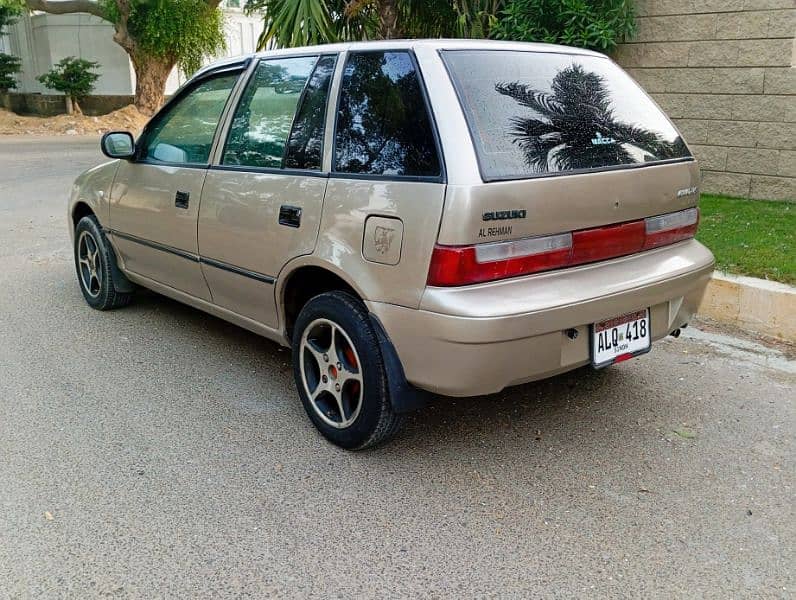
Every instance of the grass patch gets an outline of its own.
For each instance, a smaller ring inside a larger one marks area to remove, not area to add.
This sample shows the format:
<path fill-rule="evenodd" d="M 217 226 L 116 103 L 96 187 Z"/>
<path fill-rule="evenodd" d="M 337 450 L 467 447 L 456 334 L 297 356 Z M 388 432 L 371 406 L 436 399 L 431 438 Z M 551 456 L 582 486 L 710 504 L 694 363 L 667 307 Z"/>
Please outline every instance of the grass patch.
<path fill-rule="evenodd" d="M 717 267 L 721 270 L 733 273 L 784 282 L 792 285 L 796 284 L 796 205 L 785 202 L 750 200 L 708 195 L 702 195 L 700 203 L 701 219 L 697 238 L 712 250 L 717 260 Z"/>

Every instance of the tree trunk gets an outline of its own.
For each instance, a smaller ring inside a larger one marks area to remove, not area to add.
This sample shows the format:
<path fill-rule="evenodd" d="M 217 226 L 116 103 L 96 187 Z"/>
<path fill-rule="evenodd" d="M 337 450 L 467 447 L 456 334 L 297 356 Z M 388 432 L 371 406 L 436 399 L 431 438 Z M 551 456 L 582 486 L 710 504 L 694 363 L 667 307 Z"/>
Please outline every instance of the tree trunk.
<path fill-rule="evenodd" d="M 67 115 L 72 115 L 74 111 L 73 106 L 73 101 L 71 96 L 67 94 L 66 96 L 65 94 L 65 100 Z"/>
<path fill-rule="evenodd" d="M 136 78 L 136 85 L 134 103 L 140 112 L 147 115 L 153 115 L 164 103 L 166 81 L 176 62 L 172 60 L 138 55 L 131 56 Z"/>
<path fill-rule="evenodd" d="M 379 32 L 382 39 L 394 39 L 402 37 L 402 31 L 398 23 L 398 4 L 397 0 L 379 0 L 378 4 L 379 20 Z"/>
<path fill-rule="evenodd" d="M 65 14 L 86 12 L 113 23 L 115 28 L 114 41 L 122 47 L 131 59 L 136 77 L 136 86 L 134 104 L 143 114 L 151 115 L 163 105 L 166 81 L 177 59 L 148 56 L 143 52 L 134 36 L 129 33 L 128 22 L 133 8 L 134 0 L 115 0 L 119 18 L 112 21 L 106 10 L 105 3 L 98 0 L 26 0 L 26 6 L 31 10 L 38 10 L 54 14 Z M 214 9 L 220 4 L 220 0 L 205 0 L 208 6 Z"/>

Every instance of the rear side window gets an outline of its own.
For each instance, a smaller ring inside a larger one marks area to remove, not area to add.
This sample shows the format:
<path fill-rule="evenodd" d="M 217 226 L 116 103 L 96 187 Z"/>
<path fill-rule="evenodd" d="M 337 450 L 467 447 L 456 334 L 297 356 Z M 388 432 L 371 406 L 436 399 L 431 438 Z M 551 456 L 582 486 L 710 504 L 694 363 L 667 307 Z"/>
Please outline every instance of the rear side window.
<path fill-rule="evenodd" d="M 441 54 L 452 77 L 474 141 L 483 180 L 517 179 L 566 172 L 579 172 L 689 158 L 688 149 L 670 121 L 629 76 L 609 60 L 602 57 L 516 51 L 479 50 L 475 51 L 445 51 Z"/>
<path fill-rule="evenodd" d="M 431 122 L 418 75 L 411 54 L 405 51 L 351 53 L 345 67 L 337 116 L 335 144 L 335 171 L 355 174 L 427 177 L 440 176 L 441 169 Z"/>
<path fill-rule="evenodd" d="M 329 87 L 336 61 L 336 56 L 322 56 L 318 62 L 306 87 L 301 105 L 294 121 L 288 141 L 284 164 L 285 168 L 320 170 L 321 166 L 326 112 Z"/>
<path fill-rule="evenodd" d="M 235 112 L 222 159 L 222 164 L 266 168 L 281 168 L 288 138 L 302 93 L 317 61 L 317 56 L 267 60 L 261 61 L 243 93 Z"/>

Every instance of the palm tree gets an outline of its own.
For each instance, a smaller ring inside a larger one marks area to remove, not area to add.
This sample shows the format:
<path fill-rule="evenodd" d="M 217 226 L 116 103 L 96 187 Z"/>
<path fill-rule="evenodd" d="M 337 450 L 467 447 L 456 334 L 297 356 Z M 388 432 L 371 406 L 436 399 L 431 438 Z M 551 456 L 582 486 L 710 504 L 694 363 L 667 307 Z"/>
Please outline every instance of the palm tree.
<path fill-rule="evenodd" d="M 391 39 L 402 37 L 487 37 L 489 30 L 497 21 L 497 15 L 506 0 L 254 0 L 249 0 L 246 6 L 247 13 L 263 13 L 265 26 L 257 46 L 262 49 L 273 43 L 282 48 L 350 40 Z"/>
<path fill-rule="evenodd" d="M 521 105 L 531 109 L 538 116 L 530 117 L 512 117 L 510 134 L 524 153 L 526 162 L 536 172 L 583 169 L 634 163 L 678 157 L 686 151 L 684 143 L 679 136 L 671 143 L 656 133 L 634 124 L 624 123 L 616 118 L 603 77 L 576 64 L 558 72 L 553 79 L 550 92 L 537 90 L 518 82 L 496 84 L 495 91 L 511 98 Z"/>

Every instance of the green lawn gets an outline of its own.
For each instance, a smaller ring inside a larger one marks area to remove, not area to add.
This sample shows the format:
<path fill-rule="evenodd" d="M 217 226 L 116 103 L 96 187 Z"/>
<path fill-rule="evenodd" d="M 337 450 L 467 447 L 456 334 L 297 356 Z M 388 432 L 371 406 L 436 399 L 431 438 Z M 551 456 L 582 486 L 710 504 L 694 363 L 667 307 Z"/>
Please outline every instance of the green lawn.
<path fill-rule="evenodd" d="M 700 205 L 701 219 L 697 238 L 711 249 L 716 257 L 718 269 L 728 272 L 796 284 L 796 203 L 750 200 L 708 195 L 702 195 Z"/>

